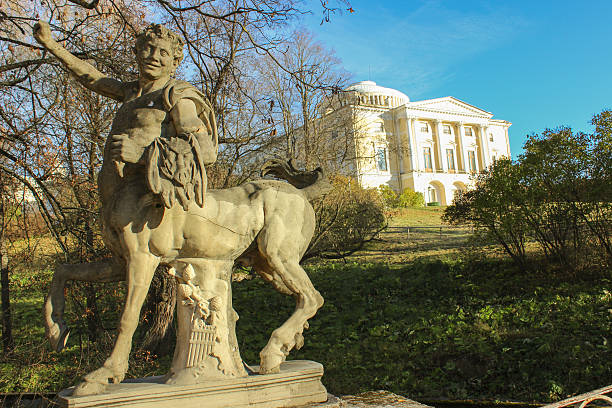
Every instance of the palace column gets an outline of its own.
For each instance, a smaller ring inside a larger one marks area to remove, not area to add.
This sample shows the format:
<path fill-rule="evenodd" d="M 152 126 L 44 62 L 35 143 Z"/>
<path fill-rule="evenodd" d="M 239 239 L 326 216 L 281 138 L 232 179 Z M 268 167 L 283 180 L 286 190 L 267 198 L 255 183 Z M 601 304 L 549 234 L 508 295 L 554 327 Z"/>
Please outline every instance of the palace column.
<path fill-rule="evenodd" d="M 416 141 L 415 133 L 413 130 L 414 121 L 414 117 L 406 117 L 407 135 L 410 146 L 411 162 L 411 171 L 419 171 L 420 167 L 418 159 L 418 149 Z"/>
<path fill-rule="evenodd" d="M 479 125 L 480 145 L 480 153 L 483 169 L 488 168 L 489 164 L 489 153 L 487 133 L 487 127 L 483 125 Z"/>
<path fill-rule="evenodd" d="M 442 154 L 442 136 L 443 132 L 442 125 L 442 120 L 435 120 L 436 130 L 436 140 L 433 141 L 436 145 L 436 150 L 438 155 L 439 161 L 439 167 L 435 170 L 442 170 L 442 172 L 447 172 L 447 166 Z"/>
<path fill-rule="evenodd" d="M 508 159 L 511 159 L 510 146 L 509 141 L 508 126 L 504 126 L 505 132 L 506 147 L 507 151 L 507 155 Z"/>
<path fill-rule="evenodd" d="M 397 151 L 398 163 L 398 173 L 399 173 L 398 177 L 401 185 L 401 175 L 405 172 L 404 161 L 404 155 L 402 139 L 401 128 L 399 123 L 399 119 L 394 119 L 393 121 L 395 134 L 396 134 Z"/>
<path fill-rule="evenodd" d="M 467 155 L 467 152 L 465 148 L 464 139 L 465 135 L 464 122 L 461 121 L 457 123 L 459 130 L 459 134 L 458 139 L 460 151 L 457 156 L 461 158 L 462 166 L 462 170 L 467 173 L 469 171 L 469 167 Z"/>

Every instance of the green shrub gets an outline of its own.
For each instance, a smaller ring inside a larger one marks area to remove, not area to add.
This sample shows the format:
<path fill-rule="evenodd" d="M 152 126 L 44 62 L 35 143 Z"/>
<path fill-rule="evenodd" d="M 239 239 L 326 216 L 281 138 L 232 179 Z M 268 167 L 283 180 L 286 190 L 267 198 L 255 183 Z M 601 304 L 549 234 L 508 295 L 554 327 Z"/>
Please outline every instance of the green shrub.
<path fill-rule="evenodd" d="M 523 266 L 527 264 L 525 243 L 533 240 L 548 263 L 558 265 L 568 271 L 589 270 L 593 267 L 604 269 L 612 262 L 612 243 L 610 236 L 612 213 L 612 184 L 609 169 L 612 162 L 612 111 L 605 111 L 593 118 L 596 133 L 590 134 L 574 132 L 570 128 L 564 127 L 528 136 L 523 152 L 515 162 L 505 158 L 497 160 L 484 172 L 475 177 L 475 188 L 459 196 L 445 212 L 444 220 L 455 224 L 472 223 L 478 232 L 496 240 L 515 261 Z"/>
<path fill-rule="evenodd" d="M 386 227 L 386 221 L 384 213 L 385 205 L 380 195 L 376 189 L 365 189 L 359 186 L 356 180 L 342 176 L 329 177 L 333 188 L 323 199 L 313 203 L 317 218 L 317 224 L 314 236 L 308 249 L 303 259 L 314 257 L 329 259 L 343 258 L 363 248 L 364 244 L 377 237 L 378 233 Z"/>
<path fill-rule="evenodd" d="M 413 207 L 425 207 L 425 202 L 424 197 L 422 193 L 413 191 L 409 189 L 405 189 L 402 194 L 398 198 L 398 206 L 402 208 Z"/>
<path fill-rule="evenodd" d="M 392 188 L 387 185 L 380 185 L 378 189 L 379 194 L 384 204 L 386 209 L 397 208 L 420 207 L 425 206 L 425 201 L 422 193 L 416 192 L 406 188 L 401 195 L 398 195 Z"/>
<path fill-rule="evenodd" d="M 384 204 L 385 208 L 389 209 L 392 208 L 397 208 L 399 203 L 399 198 L 396 192 L 389 186 L 383 184 L 378 187 L 378 191 L 381 199 Z"/>
<path fill-rule="evenodd" d="M 438 202 L 431 202 L 427 203 L 427 206 L 440 206 L 440 203 Z"/>

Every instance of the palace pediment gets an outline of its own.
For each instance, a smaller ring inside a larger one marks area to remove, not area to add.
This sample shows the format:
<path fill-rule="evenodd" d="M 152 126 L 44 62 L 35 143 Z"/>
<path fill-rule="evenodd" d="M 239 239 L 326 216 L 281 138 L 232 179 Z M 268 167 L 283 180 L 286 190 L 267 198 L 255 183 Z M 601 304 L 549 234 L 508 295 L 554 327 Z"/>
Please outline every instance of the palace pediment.
<path fill-rule="evenodd" d="M 442 98 L 411 102 L 405 105 L 407 109 L 415 109 L 436 112 L 472 116 L 476 116 L 484 118 L 491 118 L 493 114 L 478 108 L 453 97 L 446 97 Z"/>

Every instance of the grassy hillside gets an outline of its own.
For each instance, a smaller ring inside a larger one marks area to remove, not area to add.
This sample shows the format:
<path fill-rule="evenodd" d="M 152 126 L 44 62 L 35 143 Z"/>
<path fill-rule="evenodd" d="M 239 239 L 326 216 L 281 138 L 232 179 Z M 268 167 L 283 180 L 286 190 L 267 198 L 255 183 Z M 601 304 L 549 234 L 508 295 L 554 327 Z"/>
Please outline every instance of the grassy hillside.
<path fill-rule="evenodd" d="M 609 278 L 596 275 L 569 276 L 562 271 L 517 271 L 494 246 L 475 245 L 469 242 L 470 229 L 423 228 L 440 225 L 441 209 L 404 210 L 389 221 L 392 227 L 362 252 L 344 261 L 310 263 L 307 269 L 315 285 L 326 299 L 325 305 L 311 323 L 304 348 L 291 354 L 290 358 L 312 359 L 324 363 L 326 370 L 324 381 L 330 392 L 342 394 L 383 388 L 416 399 L 434 397 L 539 401 L 551 401 L 606 385 L 612 377 L 610 330 L 612 326 L 612 291 Z M 88 341 L 84 328 L 75 327 L 67 350 L 59 354 L 49 351 L 44 339 L 40 311 L 50 277 L 51 259 L 38 254 L 36 263 L 16 269 L 12 276 L 13 316 L 17 346 L 15 353 L 0 356 L 0 392 L 53 392 L 75 383 L 79 377 L 102 363 L 111 345 L 122 293 L 121 286 L 108 284 L 100 287 L 104 333 L 94 344 Z M 235 306 L 240 316 L 237 329 L 242 355 L 248 363 L 258 363 L 258 354 L 271 332 L 291 313 L 294 303 L 292 298 L 275 293 L 269 285 L 257 278 L 234 283 Z M 162 374 L 167 369 L 171 356 L 154 356 L 137 349 L 132 353 L 129 377 Z M 73 322 L 86 316 L 85 308 L 71 300 L 67 303 L 68 319 Z M 68 298 L 83 288 L 74 284 L 68 291 Z"/>
<path fill-rule="evenodd" d="M 327 301 L 305 334 L 305 348 L 291 356 L 324 362 L 326 370 L 324 381 L 331 393 L 348 394 L 366 390 L 385 389 L 417 399 L 438 397 L 535 401 L 548 401 L 607 385 L 612 377 L 612 350 L 608 341 L 612 318 L 612 295 L 608 290 L 611 281 L 595 281 L 588 279 L 567 279 L 542 275 L 519 275 L 503 261 L 479 263 L 469 267 L 459 262 L 426 260 L 396 267 L 378 264 L 335 264 L 309 268 L 313 282 Z M 238 336 L 243 357 L 248 361 L 257 361 L 257 353 L 265 343 L 269 334 L 293 309 L 292 299 L 275 294 L 263 281 L 256 279 L 235 285 L 236 307 L 241 317 L 238 327 Z"/>

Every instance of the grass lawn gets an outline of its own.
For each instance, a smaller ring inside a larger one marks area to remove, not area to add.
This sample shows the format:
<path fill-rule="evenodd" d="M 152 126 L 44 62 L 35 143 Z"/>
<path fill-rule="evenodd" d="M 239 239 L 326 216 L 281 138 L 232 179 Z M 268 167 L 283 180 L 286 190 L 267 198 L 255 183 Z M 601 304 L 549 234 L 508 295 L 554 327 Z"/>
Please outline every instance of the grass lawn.
<path fill-rule="evenodd" d="M 392 265 L 401 265 L 419 259 L 428 258 L 435 259 L 456 257 L 465 251 L 471 232 L 470 227 L 453 227 L 443 224 L 441 218 L 444 208 L 436 207 L 427 207 L 423 208 L 412 208 L 396 210 L 388 220 L 389 228 L 381 234 L 380 239 L 371 243 L 362 251 L 349 258 L 352 262 L 381 263 Z"/>
<path fill-rule="evenodd" d="M 394 209 L 390 214 L 389 224 L 392 226 L 437 226 L 443 224 L 441 218 L 444 211 L 444 207 L 423 207 L 421 208 L 406 208 Z"/>
<path fill-rule="evenodd" d="M 606 385 L 612 380 L 611 349 L 608 341 L 612 318 L 612 296 L 609 281 L 567 280 L 538 275 L 519 276 L 504 262 L 487 262 L 468 268 L 459 262 L 426 260 L 401 266 L 355 263 L 309 267 L 313 282 L 326 299 L 326 304 L 311 322 L 311 328 L 305 334 L 305 348 L 291 356 L 324 362 L 326 368 L 325 383 L 331 393 L 348 394 L 367 390 L 384 389 L 414 398 L 489 399 L 535 401 L 551 401 Z M 241 317 L 237 328 L 242 354 L 247 361 L 257 361 L 257 354 L 272 329 L 278 326 L 293 307 L 291 300 L 273 293 L 262 280 L 257 279 L 236 284 L 236 307 Z"/>
<path fill-rule="evenodd" d="M 404 229 L 410 227 L 439 225 L 441 211 L 438 207 L 419 210 L 407 210 L 390 220 L 390 225 L 395 227 L 367 246 L 366 250 L 344 261 L 311 263 L 306 267 L 315 285 L 327 301 L 305 333 L 305 347 L 289 356 L 293 359 L 312 359 L 325 364 L 324 382 L 329 391 L 340 395 L 369 390 L 384 389 L 413 398 L 490 399 L 531 401 L 552 401 L 612 383 L 612 347 L 609 342 L 612 325 L 612 289 L 610 279 L 594 276 L 518 271 L 493 246 L 475 246 L 468 243 L 469 229 Z M 103 302 L 105 335 L 96 343 L 89 343 L 83 331 L 76 329 L 69 341 L 69 348 L 61 354 L 50 352 L 45 344 L 40 311 L 50 276 L 49 267 L 43 262 L 35 267 L 15 271 L 11 280 L 17 349 L 14 354 L 0 357 L 0 392 L 56 391 L 76 382 L 81 375 L 100 364 L 110 346 L 121 293 L 108 284 L 105 291 L 112 295 Z M 234 283 L 235 307 L 240 316 L 237 329 L 241 352 L 247 363 L 257 363 L 259 350 L 263 347 L 273 329 L 289 316 L 293 308 L 293 299 L 277 293 L 260 278 Z M 132 355 L 129 377 L 164 373 L 171 357 L 157 358 L 137 350 Z M 78 305 L 68 302 L 70 321 L 80 318 Z"/>

